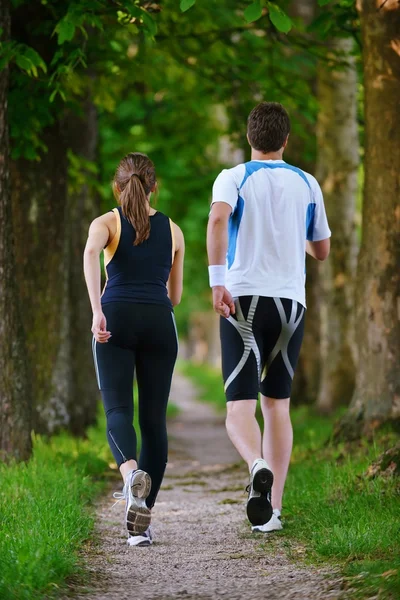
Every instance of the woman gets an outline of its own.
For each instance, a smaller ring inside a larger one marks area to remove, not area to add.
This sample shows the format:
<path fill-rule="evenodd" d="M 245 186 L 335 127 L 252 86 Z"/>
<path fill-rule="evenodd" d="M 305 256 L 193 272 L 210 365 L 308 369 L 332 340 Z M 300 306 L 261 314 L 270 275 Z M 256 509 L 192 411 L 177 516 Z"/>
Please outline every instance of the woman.
<path fill-rule="evenodd" d="M 84 254 L 84 272 L 93 314 L 93 353 L 98 385 L 101 392 L 107 420 L 107 435 L 110 446 L 124 481 L 122 494 L 126 501 L 126 523 L 128 531 L 128 545 L 150 545 L 152 541 L 150 527 L 151 511 L 162 482 L 167 460 L 166 411 L 172 375 L 178 350 L 176 329 L 172 307 L 180 303 L 183 281 L 184 239 L 180 228 L 165 215 L 150 206 L 151 193 L 156 189 L 156 177 L 154 165 L 148 157 L 141 153 L 129 153 L 119 164 L 113 182 L 113 188 L 119 207 L 95 219 L 91 224 Z M 142 442 L 139 464 L 137 460 L 135 431 L 133 425 L 133 379 L 136 372 L 139 395 L 139 420 Z M 99 256 L 103 249 L 107 282 L 100 296 L 100 271 Z"/>

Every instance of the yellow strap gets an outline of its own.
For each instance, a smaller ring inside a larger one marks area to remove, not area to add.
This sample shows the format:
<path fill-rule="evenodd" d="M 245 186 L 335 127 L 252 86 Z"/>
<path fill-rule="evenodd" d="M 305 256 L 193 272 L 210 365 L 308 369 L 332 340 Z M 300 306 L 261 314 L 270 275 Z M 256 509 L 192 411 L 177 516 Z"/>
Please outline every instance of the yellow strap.
<path fill-rule="evenodd" d="M 116 217 L 117 221 L 117 227 L 116 232 L 110 243 L 108 245 L 104 250 L 104 262 L 105 268 L 109 264 L 113 257 L 118 247 L 120 239 L 121 233 L 121 223 L 120 214 L 117 208 L 114 208 L 113 211 Z"/>

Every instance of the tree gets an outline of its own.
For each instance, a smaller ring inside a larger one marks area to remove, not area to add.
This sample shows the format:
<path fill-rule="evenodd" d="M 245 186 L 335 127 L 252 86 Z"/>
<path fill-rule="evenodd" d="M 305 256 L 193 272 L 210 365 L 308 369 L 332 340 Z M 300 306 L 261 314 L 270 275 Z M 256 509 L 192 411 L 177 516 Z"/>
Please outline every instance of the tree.
<path fill-rule="evenodd" d="M 359 7 L 363 45 L 365 104 L 365 175 L 363 211 L 363 229 L 357 276 L 356 339 L 359 358 L 355 391 L 348 411 L 338 429 L 338 436 L 355 437 L 373 430 L 381 423 L 400 420 L 400 331 L 399 308 L 400 286 L 400 246 L 399 241 L 400 203 L 400 137 L 399 116 L 400 80 L 399 36 L 400 26 L 400 6 L 397 0 L 383 0 L 378 4 L 365 0 L 360 0 Z"/>
<path fill-rule="evenodd" d="M 322 187 L 328 219 L 333 235 L 330 257 L 320 271 L 321 293 L 321 375 L 317 406 L 321 412 L 330 413 L 337 405 L 349 403 L 354 389 L 355 374 L 353 328 L 354 283 L 357 255 L 355 223 L 359 154 L 357 112 L 357 76 L 352 39 L 340 37 L 330 41 L 327 59 L 320 62 L 318 72 L 318 99 L 320 105 L 317 124 L 317 178 Z"/>
<path fill-rule="evenodd" d="M 1 278 L 0 295 L 0 309 L 1 313 L 0 326 L 0 459 L 8 459 L 26 460 L 31 454 L 31 401 L 26 364 L 26 354 L 15 275 L 15 266 L 13 244 L 13 228 L 11 204 L 9 166 L 9 149 L 7 107 L 8 80 L 9 72 L 7 67 L 0 71 L 0 274 Z M 0 24 L 6 43 L 10 34 L 10 16 L 8 0 L 0 0 Z"/>
<path fill-rule="evenodd" d="M 68 334 L 75 343 L 69 345 L 69 362 L 71 366 L 70 396 L 68 409 L 69 419 L 69 430 L 76 435 L 83 435 L 89 425 L 95 423 L 99 394 L 95 377 L 90 377 L 93 367 L 93 359 L 90 350 L 90 339 L 91 311 L 83 275 L 82 262 L 83 252 L 87 237 L 88 225 L 100 212 L 99 196 L 93 181 L 97 174 L 96 160 L 98 151 L 98 134 L 97 111 L 89 95 L 82 107 L 82 114 L 79 116 L 72 114 L 67 118 L 69 150 L 68 223 L 68 274 L 69 278 L 68 293 L 66 297 L 70 314 Z"/>
<path fill-rule="evenodd" d="M 27 360 L 31 367 L 34 404 L 34 424 L 37 431 L 52 433 L 61 427 L 68 427 L 75 433 L 83 433 L 85 426 L 94 421 L 98 394 L 93 381 L 85 374 L 92 366 L 89 337 L 90 333 L 90 317 L 82 273 L 82 250 L 89 222 L 96 211 L 97 200 L 84 182 L 78 188 L 68 175 L 76 175 L 79 161 L 85 164 L 86 175 L 90 175 L 92 162 L 96 157 L 97 128 L 94 105 L 88 98 L 88 90 L 93 88 L 93 66 L 96 62 L 103 67 L 109 39 L 98 35 L 105 27 L 112 38 L 123 28 L 136 37 L 141 30 L 153 36 L 154 24 L 152 18 L 139 4 L 127 2 L 129 9 L 124 13 L 124 3 L 115 6 L 105 1 L 86 0 L 80 3 L 64 2 L 17 2 L 12 13 L 12 40 L 6 49 L 5 59 L 12 63 L 10 92 L 12 147 L 12 200 L 16 234 L 16 280 L 23 308 L 23 318 L 27 335 Z M 72 193 L 68 193 L 68 186 L 75 185 Z M 87 69 L 87 59 L 91 60 L 91 70 Z"/>

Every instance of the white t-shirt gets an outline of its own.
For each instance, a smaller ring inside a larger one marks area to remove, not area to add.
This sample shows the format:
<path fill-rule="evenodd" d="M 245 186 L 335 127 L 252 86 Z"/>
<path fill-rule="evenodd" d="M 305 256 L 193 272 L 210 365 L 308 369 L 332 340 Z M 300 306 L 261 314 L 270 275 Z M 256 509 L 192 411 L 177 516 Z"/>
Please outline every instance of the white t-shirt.
<path fill-rule="evenodd" d="M 328 224 L 320 185 L 313 176 L 281 160 L 253 160 L 221 172 L 213 185 L 212 203 L 223 202 L 231 205 L 232 211 L 229 223 L 229 242 L 227 256 L 227 266 L 226 287 L 234 297 L 249 295 L 286 298 L 298 301 L 305 307 L 305 252 L 306 240 L 319 241 L 330 237 L 331 233 Z"/>

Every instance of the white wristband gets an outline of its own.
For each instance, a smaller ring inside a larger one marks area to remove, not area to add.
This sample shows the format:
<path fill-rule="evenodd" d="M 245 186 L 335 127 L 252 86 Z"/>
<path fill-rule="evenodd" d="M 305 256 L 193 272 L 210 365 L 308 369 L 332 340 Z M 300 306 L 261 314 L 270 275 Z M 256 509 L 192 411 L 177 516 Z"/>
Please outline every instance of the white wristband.
<path fill-rule="evenodd" d="M 212 265 L 208 267 L 209 275 L 209 283 L 210 287 L 219 286 L 225 286 L 226 265 Z"/>

